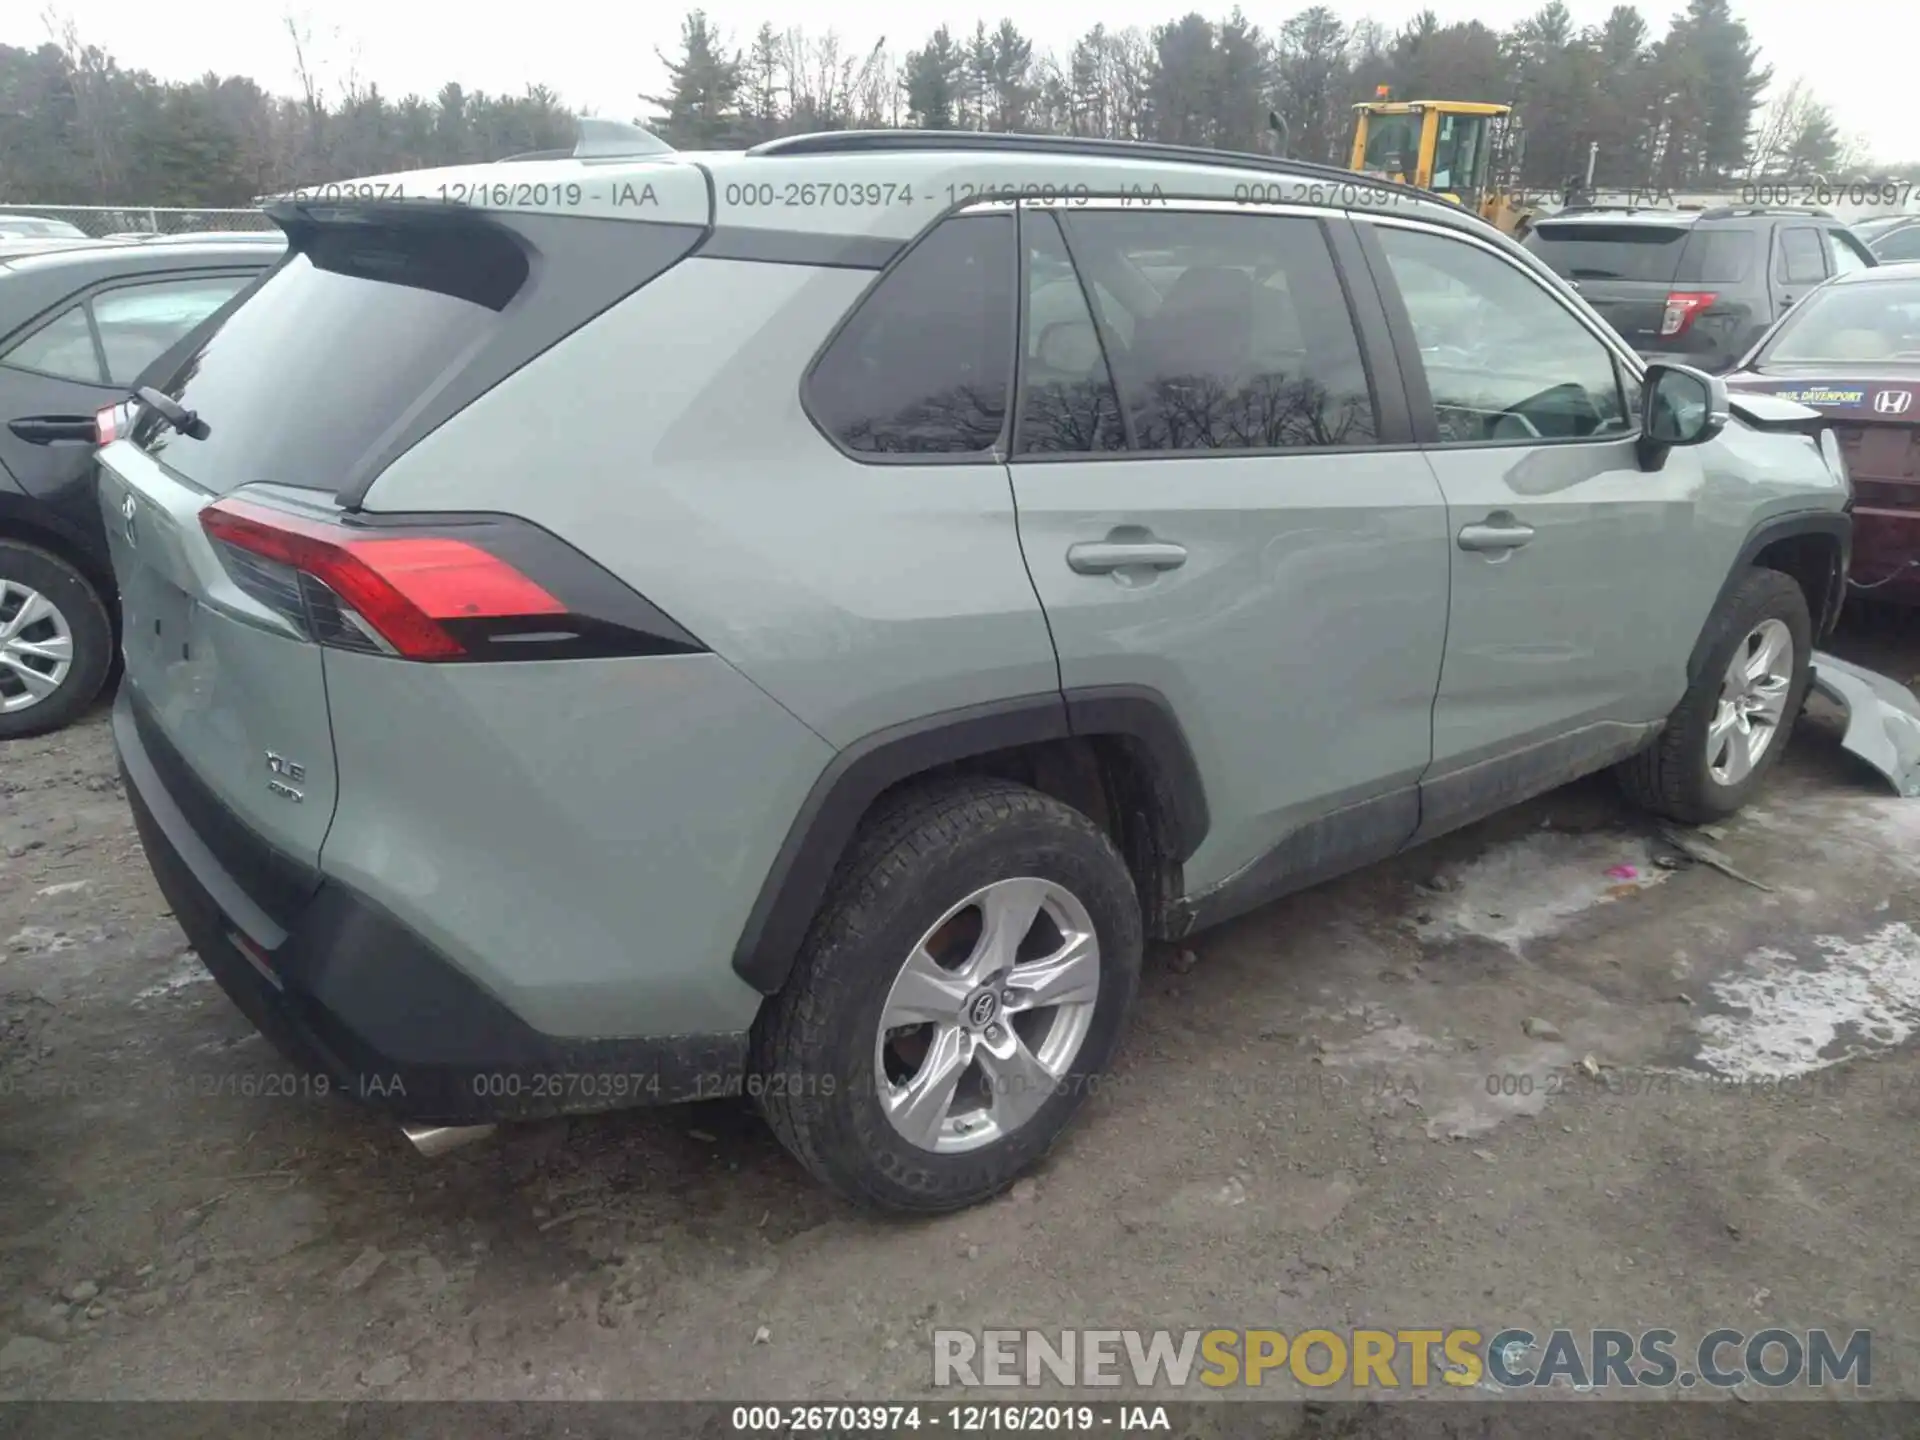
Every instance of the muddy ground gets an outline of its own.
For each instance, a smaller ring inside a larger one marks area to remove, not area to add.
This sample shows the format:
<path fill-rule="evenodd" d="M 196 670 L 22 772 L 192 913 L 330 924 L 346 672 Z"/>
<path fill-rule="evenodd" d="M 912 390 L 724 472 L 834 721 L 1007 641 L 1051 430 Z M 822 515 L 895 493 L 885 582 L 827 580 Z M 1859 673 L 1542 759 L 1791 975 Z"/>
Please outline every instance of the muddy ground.
<path fill-rule="evenodd" d="M 0 1396 L 218 1398 L 868 1398 L 928 1392 L 931 1327 L 1506 1326 L 1873 1329 L 1875 1391 L 1920 1394 L 1913 1198 L 1920 1090 L 1920 802 L 1897 800 L 1838 749 L 1831 720 L 1805 723 L 1769 793 L 1716 843 L 1764 892 L 1705 867 L 1659 869 L 1656 840 L 1599 782 L 1582 783 L 1394 862 L 1274 906 L 1152 963 L 1118 1075 L 1032 1182 L 977 1212 L 920 1224 L 855 1216 L 809 1182 L 747 1110 L 728 1104 L 541 1124 L 430 1162 L 381 1121 L 341 1104 L 270 1092 L 286 1070 L 196 965 L 149 878 L 115 776 L 104 714 L 63 734 L 0 747 Z M 1905 680 L 1920 672 L 1920 644 L 1886 626 L 1835 644 Z"/>

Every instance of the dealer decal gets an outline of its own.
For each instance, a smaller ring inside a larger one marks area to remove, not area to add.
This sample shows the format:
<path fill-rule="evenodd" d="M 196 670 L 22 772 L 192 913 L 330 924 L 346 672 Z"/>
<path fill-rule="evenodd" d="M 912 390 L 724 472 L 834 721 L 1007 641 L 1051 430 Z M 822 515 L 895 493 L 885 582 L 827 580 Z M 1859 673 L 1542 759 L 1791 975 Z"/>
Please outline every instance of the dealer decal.
<path fill-rule="evenodd" d="M 1770 392 L 1781 399 L 1812 406 L 1847 407 L 1864 405 L 1868 391 L 1864 387 L 1846 388 L 1810 385 L 1778 389 Z"/>

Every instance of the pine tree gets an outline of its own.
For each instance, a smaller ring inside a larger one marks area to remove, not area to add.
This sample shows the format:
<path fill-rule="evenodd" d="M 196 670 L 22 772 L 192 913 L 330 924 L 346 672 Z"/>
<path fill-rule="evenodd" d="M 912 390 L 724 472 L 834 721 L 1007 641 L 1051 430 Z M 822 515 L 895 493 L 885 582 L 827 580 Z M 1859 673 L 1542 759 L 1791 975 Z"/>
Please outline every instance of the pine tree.
<path fill-rule="evenodd" d="M 724 148 L 741 140 L 745 125 L 738 109 L 745 68 L 738 54 L 726 55 L 721 37 L 702 11 L 694 10 L 683 20 L 681 56 L 676 60 L 660 57 L 668 70 L 671 83 L 669 95 L 640 97 L 665 112 L 658 124 L 662 137 L 677 148 L 694 150 Z"/>

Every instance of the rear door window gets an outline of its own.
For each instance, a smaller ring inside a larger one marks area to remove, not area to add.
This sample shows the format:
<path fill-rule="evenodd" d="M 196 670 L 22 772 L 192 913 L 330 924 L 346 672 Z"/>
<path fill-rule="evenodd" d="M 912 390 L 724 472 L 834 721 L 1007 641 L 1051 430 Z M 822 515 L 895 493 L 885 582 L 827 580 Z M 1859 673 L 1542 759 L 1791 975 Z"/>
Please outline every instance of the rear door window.
<path fill-rule="evenodd" d="M 1778 278 L 1786 284 L 1803 284 L 1818 283 L 1827 277 L 1827 263 L 1819 229 L 1807 226 L 1782 227 L 1779 236 Z"/>
<path fill-rule="evenodd" d="M 806 400 L 817 424 L 848 451 L 875 456 L 964 456 L 988 453 L 1001 442 L 1012 383 L 1018 260 L 1013 214 L 962 215 L 945 221 L 920 242 L 864 296 L 808 377 Z"/>
<path fill-rule="evenodd" d="M 1674 283 L 1679 287 L 1706 285 L 1728 286 L 1744 282 L 1754 270 L 1759 251 L 1759 236 L 1752 227 L 1701 227 L 1693 231 L 1681 256 Z"/>
<path fill-rule="evenodd" d="M 1871 247 L 1876 259 L 1883 263 L 1910 261 L 1920 259 L 1920 224 L 1894 230 L 1873 241 Z"/>
<path fill-rule="evenodd" d="M 1124 450 L 1127 445 L 1116 387 L 1085 291 L 1069 257 L 1053 215 L 1036 210 L 1023 217 L 1023 233 L 1027 249 L 1027 330 L 1017 448 L 1023 454 L 1081 454 Z"/>
<path fill-rule="evenodd" d="M 199 277 L 117 288 L 94 296 L 91 304 L 112 383 L 131 385 L 138 374 L 251 281 L 248 275 Z"/>
<path fill-rule="evenodd" d="M 1545 222 L 1535 225 L 1524 244 L 1560 276 L 1576 280 L 1617 280 L 1669 284 L 1674 279 L 1689 228 L 1663 223 L 1613 225 L 1581 221 Z"/>
<path fill-rule="evenodd" d="M 103 384 L 105 380 L 84 305 L 74 306 L 26 336 L 0 357 L 0 362 L 12 367 L 53 377 L 96 385 Z"/>
<path fill-rule="evenodd" d="M 1871 262 L 1861 254 L 1856 247 L 1857 243 L 1841 230 L 1835 228 L 1824 231 L 1832 273 L 1836 275 L 1842 275 L 1873 267 Z"/>
<path fill-rule="evenodd" d="M 1370 383 L 1338 273 L 1320 222 L 1301 216 L 1103 210 L 1060 215 L 1083 275 L 1096 279 L 1097 321 L 1127 415 L 1134 448 L 1141 451 L 1234 451 L 1367 446 L 1378 438 Z M 1125 323 L 1113 323 L 1108 313 L 1116 304 L 1125 312 Z"/>

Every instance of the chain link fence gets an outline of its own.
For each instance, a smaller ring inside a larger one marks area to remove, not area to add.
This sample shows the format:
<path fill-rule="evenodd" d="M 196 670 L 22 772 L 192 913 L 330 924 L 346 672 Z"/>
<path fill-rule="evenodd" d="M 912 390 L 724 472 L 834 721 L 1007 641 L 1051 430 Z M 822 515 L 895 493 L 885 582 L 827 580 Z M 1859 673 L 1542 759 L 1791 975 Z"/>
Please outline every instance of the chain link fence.
<path fill-rule="evenodd" d="M 273 225 L 258 208 L 232 209 L 194 209 L 132 206 L 114 207 L 41 205 L 0 201 L 0 234 L 4 234 L 4 217 L 27 217 L 59 221 L 74 226 L 89 237 L 270 230 Z"/>

